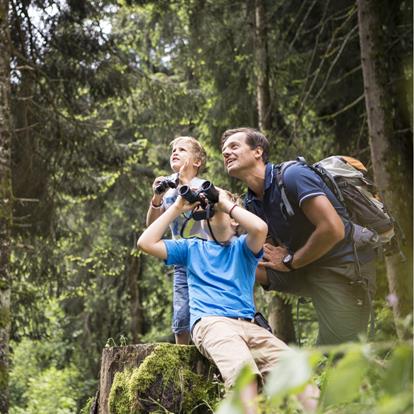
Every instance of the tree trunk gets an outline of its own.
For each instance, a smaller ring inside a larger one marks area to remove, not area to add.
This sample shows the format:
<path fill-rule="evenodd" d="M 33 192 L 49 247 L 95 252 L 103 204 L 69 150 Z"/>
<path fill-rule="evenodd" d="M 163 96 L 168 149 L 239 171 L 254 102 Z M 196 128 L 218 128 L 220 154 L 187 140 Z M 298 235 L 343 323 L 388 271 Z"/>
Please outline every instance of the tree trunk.
<path fill-rule="evenodd" d="M 366 107 L 368 123 L 370 148 L 373 167 L 374 179 L 391 211 L 395 214 L 398 210 L 398 200 L 399 194 L 393 191 L 394 188 L 390 171 L 393 154 L 393 146 L 389 145 L 393 136 L 393 129 L 392 112 L 387 89 L 387 80 L 385 64 L 386 59 L 383 44 L 380 39 L 382 28 L 378 12 L 379 4 L 373 0 L 358 0 L 358 18 L 362 66 Z M 407 273 L 407 266 L 395 255 L 386 257 L 386 267 L 389 290 L 392 298 L 391 302 L 396 323 L 404 315 L 402 299 L 404 295 L 400 281 L 403 275 Z M 398 336 L 402 335 L 398 322 L 396 324 Z"/>
<path fill-rule="evenodd" d="M 9 273 L 10 247 L 10 239 L 12 219 L 12 197 L 11 174 L 11 156 L 10 152 L 11 130 L 9 105 L 10 87 L 10 41 L 8 19 L 8 0 L 0 0 L 0 44 L 2 45 L 0 55 L 0 244 L 0 357 L 0 413 L 7 413 L 9 405 L 8 396 L 9 358 L 10 314 L 10 288 L 11 282 Z"/>
<path fill-rule="evenodd" d="M 282 340 L 286 343 L 292 343 L 296 342 L 296 338 L 295 331 L 292 314 L 292 305 L 290 304 L 284 299 L 276 294 L 275 294 L 270 298 L 269 305 L 269 323 L 277 337 Z"/>
<path fill-rule="evenodd" d="M 197 350 L 194 346 L 189 346 L 166 344 L 140 344 L 121 347 L 105 348 L 102 353 L 99 391 L 95 402 L 90 409 L 90 414 L 113 414 L 131 412 L 137 413 L 158 412 L 161 406 L 166 412 L 183 413 L 189 412 L 200 413 L 210 413 L 209 404 L 217 398 L 219 392 L 216 383 L 212 381 L 213 375 L 217 375 L 217 369 L 208 362 Z"/>
<path fill-rule="evenodd" d="M 264 133 L 272 131 L 272 116 L 273 110 L 270 97 L 269 70 L 267 46 L 266 15 L 265 5 L 263 0 L 255 0 L 255 51 L 256 95 L 259 123 L 259 127 Z M 281 296 L 274 295 L 270 298 L 269 305 L 269 322 L 275 335 L 284 341 L 291 342 L 295 342 L 295 334 L 293 321 L 291 307 Z"/>
<path fill-rule="evenodd" d="M 271 104 L 269 84 L 269 72 L 267 50 L 266 12 L 263 0 L 255 0 L 255 46 L 254 50 L 255 56 L 256 92 L 259 123 L 259 128 L 266 133 L 272 129 L 271 114 Z"/>
<path fill-rule="evenodd" d="M 143 333 L 143 308 L 141 302 L 140 288 L 139 284 L 142 277 L 143 266 L 142 265 L 142 257 L 135 253 L 129 256 L 128 284 L 130 299 L 130 331 L 133 344 L 140 343 L 140 339 Z"/>

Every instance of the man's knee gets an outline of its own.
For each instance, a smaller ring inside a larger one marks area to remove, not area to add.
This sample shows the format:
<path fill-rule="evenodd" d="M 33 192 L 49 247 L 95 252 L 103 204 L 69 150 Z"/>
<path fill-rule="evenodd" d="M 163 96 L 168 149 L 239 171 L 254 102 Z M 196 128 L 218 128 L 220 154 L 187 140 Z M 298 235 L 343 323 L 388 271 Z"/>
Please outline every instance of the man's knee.
<path fill-rule="evenodd" d="M 267 285 L 261 285 L 265 290 L 276 291 L 297 295 L 304 296 L 310 296 L 309 290 L 308 288 L 306 275 L 301 272 L 300 270 L 296 270 L 288 272 L 281 272 L 271 269 L 265 269 L 267 281 Z"/>

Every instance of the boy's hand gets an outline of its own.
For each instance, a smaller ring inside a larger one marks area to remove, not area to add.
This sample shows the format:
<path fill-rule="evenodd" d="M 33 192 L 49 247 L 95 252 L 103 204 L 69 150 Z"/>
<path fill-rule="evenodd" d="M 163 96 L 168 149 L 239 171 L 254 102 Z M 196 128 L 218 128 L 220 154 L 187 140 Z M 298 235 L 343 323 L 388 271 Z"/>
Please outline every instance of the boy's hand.
<path fill-rule="evenodd" d="M 200 205 L 200 201 L 199 203 L 198 201 L 192 204 L 191 204 L 185 200 L 182 196 L 179 195 L 173 205 L 174 206 L 181 212 L 179 213 L 184 213 L 192 210 Z"/>
<path fill-rule="evenodd" d="M 156 187 L 166 178 L 161 176 L 155 179 L 152 185 L 153 197 L 152 195 L 151 203 L 154 205 L 160 205 L 162 204 L 164 195 L 167 190 L 167 189 L 161 193 L 160 194 L 155 191 Z"/>
<path fill-rule="evenodd" d="M 216 187 L 216 188 L 219 192 L 219 200 L 216 206 L 217 211 L 221 211 L 228 212 L 229 208 L 231 208 L 234 204 L 229 198 L 227 194 L 223 189 Z"/>
<path fill-rule="evenodd" d="M 165 177 L 161 176 L 155 179 L 152 185 L 152 189 L 154 194 L 154 196 L 161 196 L 162 199 L 163 194 L 166 192 L 169 187 L 166 188 L 165 191 L 160 194 L 157 194 L 155 191 L 156 187 L 163 181 L 165 180 Z"/>

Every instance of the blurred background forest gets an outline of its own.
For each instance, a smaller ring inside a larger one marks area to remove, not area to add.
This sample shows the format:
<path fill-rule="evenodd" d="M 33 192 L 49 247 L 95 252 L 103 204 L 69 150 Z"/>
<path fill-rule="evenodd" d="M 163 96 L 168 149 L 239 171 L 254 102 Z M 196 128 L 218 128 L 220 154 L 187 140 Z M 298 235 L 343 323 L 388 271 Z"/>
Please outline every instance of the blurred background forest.
<path fill-rule="evenodd" d="M 354 155 L 368 166 L 405 234 L 405 264 L 397 256 L 378 262 L 378 290 L 374 301 L 377 315 L 375 341 L 389 341 L 410 336 L 412 305 L 412 1 L 399 0 L 358 1 L 371 4 L 374 20 L 365 28 L 355 0 L 162 0 L 156 1 L 0 0 L 1 22 L 1 103 L 2 247 L 0 325 L 3 352 L 10 347 L 11 369 L 9 379 L 2 371 L 1 386 L 9 386 L 10 413 L 77 413 L 96 391 L 101 351 L 107 345 L 170 340 L 172 288 L 171 273 L 161 262 L 135 251 L 136 240 L 143 230 L 154 177 L 169 174 L 169 142 L 178 135 L 195 135 L 208 150 L 208 169 L 202 176 L 241 194 L 246 190 L 224 173 L 219 141 L 224 129 L 246 125 L 263 129 L 271 141 L 271 160 L 278 162 L 302 155 L 312 162 L 333 154 Z M 380 98 L 385 118 L 381 143 L 368 128 L 366 59 L 361 59 L 361 32 L 367 28 L 375 34 L 373 64 L 380 75 Z M 305 346 L 312 345 L 316 335 L 315 315 L 308 304 L 300 305 L 299 328 L 290 337 Z M 258 291 L 259 303 L 265 314 L 283 309 L 284 318 L 296 320 L 297 298 L 268 296 Z"/>

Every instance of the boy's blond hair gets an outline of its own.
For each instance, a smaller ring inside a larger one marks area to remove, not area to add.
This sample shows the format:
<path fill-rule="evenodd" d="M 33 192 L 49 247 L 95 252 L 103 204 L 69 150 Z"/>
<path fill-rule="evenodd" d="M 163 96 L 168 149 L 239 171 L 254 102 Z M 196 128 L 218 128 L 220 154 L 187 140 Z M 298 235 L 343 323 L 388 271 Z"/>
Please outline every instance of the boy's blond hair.
<path fill-rule="evenodd" d="M 179 136 L 170 142 L 170 146 L 172 147 L 179 142 L 182 141 L 187 143 L 190 144 L 192 152 L 197 160 L 201 161 L 200 167 L 198 169 L 198 174 L 205 166 L 207 157 L 206 152 L 200 143 L 194 137 L 188 136 Z"/>

